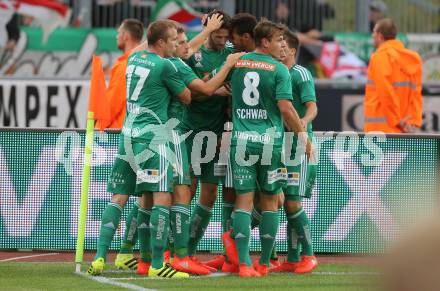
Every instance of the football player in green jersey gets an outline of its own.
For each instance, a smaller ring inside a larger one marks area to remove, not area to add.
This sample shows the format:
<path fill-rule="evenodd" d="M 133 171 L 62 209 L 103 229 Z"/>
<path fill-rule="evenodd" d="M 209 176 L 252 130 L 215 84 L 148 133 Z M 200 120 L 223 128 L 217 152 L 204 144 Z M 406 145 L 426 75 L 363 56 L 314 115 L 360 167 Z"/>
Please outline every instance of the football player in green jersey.
<path fill-rule="evenodd" d="M 149 267 L 150 266 L 139 259 L 140 265 L 138 266 L 137 261 L 132 254 L 132 249 L 137 240 L 137 228 L 138 202 L 135 202 L 127 217 L 126 226 L 126 230 L 124 234 L 124 239 L 119 253 L 116 258 L 115 264 L 118 268 L 125 269 L 131 268 L 136 269 L 138 274 L 147 274 Z M 211 32 L 218 29 L 222 23 L 222 15 L 216 14 L 209 18 L 206 27 L 188 43 L 186 43 L 186 34 L 185 37 L 185 42 L 183 47 L 181 44 L 181 35 L 178 31 L 179 45 L 177 49 L 178 51 L 180 47 L 181 53 L 175 53 L 185 59 L 190 55 L 199 50 L 200 47 L 209 36 Z M 148 49 L 148 42 L 146 39 L 144 42 L 133 49 L 131 53 L 143 51 Z M 172 108 L 179 108 L 180 101 L 170 103 Z M 178 29 L 181 29 L 181 25 L 176 22 Z M 182 62 L 178 62 L 174 64 L 177 66 Z M 181 120 L 181 117 L 171 116 Z M 185 149 L 181 152 L 186 155 Z M 181 181 L 182 176 L 178 177 Z M 173 112 L 175 110 L 169 109 Z M 174 101 L 177 98 L 173 98 Z"/>
<path fill-rule="evenodd" d="M 147 30 L 148 50 L 132 54 L 128 61 L 126 73 L 127 81 L 127 113 L 120 137 L 120 143 L 117 156 L 114 163 L 107 187 L 108 192 L 113 193 L 112 201 L 105 210 L 103 214 L 97 254 L 88 271 L 89 274 L 96 275 L 101 273 L 104 266 L 105 256 L 111 241 L 102 238 L 113 236 L 119 222 L 122 208 L 126 203 L 130 195 L 141 196 L 137 219 L 140 244 L 141 259 L 145 261 L 152 260 L 147 276 L 169 278 L 182 278 L 190 276 L 164 264 L 163 254 L 168 234 L 169 216 L 173 179 L 168 142 L 171 138 L 168 122 L 168 106 L 172 95 L 178 95 L 181 101 L 187 104 L 191 101 L 191 93 L 179 78 L 176 67 L 166 58 L 173 55 L 177 47 L 177 32 L 175 23 L 166 19 L 151 23 Z M 151 256 L 148 252 L 151 244 Z M 151 209 L 147 208 L 152 205 Z"/>
<path fill-rule="evenodd" d="M 190 226 L 190 237 L 188 247 L 188 252 L 190 256 L 194 256 L 199 242 L 202 237 L 209 223 L 211 215 L 211 211 L 217 196 L 217 188 L 223 167 L 217 163 L 218 155 L 216 151 L 214 159 L 207 163 L 201 163 L 199 159 L 195 158 L 194 152 L 191 158 L 191 164 L 194 172 L 201 184 L 201 193 L 197 204 L 192 214 Z M 213 97 L 198 101 L 194 100 L 187 108 L 185 116 L 182 123 L 182 129 L 186 131 L 194 130 L 187 140 L 187 149 L 193 151 L 193 139 L 198 133 L 205 132 L 213 132 L 217 138 L 221 136 L 226 120 L 227 97 L 216 95 Z M 204 79 L 215 69 L 221 66 L 225 61 L 228 55 L 234 52 L 232 47 L 227 42 L 229 38 L 229 25 L 230 17 L 225 13 L 221 11 L 214 11 L 207 16 L 217 13 L 223 15 L 223 23 L 220 28 L 212 33 L 205 44 L 187 60 L 188 65 L 192 68 L 199 78 Z M 203 143 L 201 149 L 202 153 L 206 152 L 208 147 L 206 143 Z M 198 144 L 195 144 L 194 150 L 198 148 Z M 194 194 L 196 182 L 193 185 Z"/>
<path fill-rule="evenodd" d="M 292 90 L 288 68 L 274 59 L 280 57 L 283 39 L 283 27 L 266 20 L 261 20 L 255 28 L 256 50 L 243 56 L 237 63 L 231 74 L 232 86 L 232 115 L 234 124 L 231 143 L 231 158 L 234 188 L 237 194 L 233 224 L 233 230 L 223 235 L 223 239 L 228 257 L 232 263 L 239 265 L 239 276 L 259 276 L 268 274 L 269 260 L 274 244 L 279 224 L 277 194 L 281 193 L 286 177 L 286 170 L 282 162 L 282 151 L 284 130 L 283 123 L 289 129 L 299 133 L 305 131 L 292 104 Z M 250 231 L 254 194 L 257 189 L 257 185 L 261 189 L 260 198 L 262 213 L 260 228 L 260 235 L 262 250 L 260 259 L 254 263 L 255 270 L 252 266 L 249 254 Z M 302 141 L 307 143 L 307 138 L 302 134 Z M 310 150 L 309 144 L 306 151 Z"/>
<path fill-rule="evenodd" d="M 250 52 L 255 50 L 254 28 L 257 24 L 256 17 L 248 13 L 238 13 L 232 17 L 230 26 L 231 40 L 233 44 L 236 51 L 241 51 Z M 255 194 L 254 208 L 252 211 L 252 224 L 251 222 L 252 229 L 256 227 L 260 224 L 261 220 L 261 210 L 259 206 L 258 199 L 258 193 Z M 274 246 L 271 256 L 270 261 L 271 267 L 280 265 L 278 258 L 276 250 L 276 246 Z M 226 271 L 236 271 L 232 265 L 226 262 L 222 269 Z M 284 199 L 282 191 L 279 195 L 279 207 L 282 207 Z M 279 61 L 284 57 L 284 50 L 282 50 Z M 285 46 L 284 42 L 282 46 Z"/>
<path fill-rule="evenodd" d="M 298 162 L 291 165 L 287 164 L 287 184 L 283 189 L 285 197 L 284 207 L 288 221 L 287 233 L 288 241 L 288 254 L 287 261 L 271 271 L 305 273 L 311 272 L 318 264 L 317 260 L 313 252 L 310 228 L 310 222 L 303 208 L 301 202 L 304 197 L 310 198 L 315 181 L 316 175 L 316 162 L 309 160 L 304 156 L 295 157 L 297 150 L 297 138 L 286 133 L 286 144 L 291 142 L 291 151 L 286 153 L 286 160 L 292 161 L 296 158 Z M 291 76 L 293 93 L 293 105 L 300 117 L 301 124 L 307 129 L 307 134 L 310 140 L 314 141 L 314 137 L 312 129 L 312 122 L 315 118 L 317 114 L 316 98 L 313 78 L 308 70 L 301 66 L 295 64 L 296 54 L 299 44 L 299 40 L 296 34 L 286 28 L 284 36 L 287 43 L 286 56 L 284 63 L 288 68 Z M 300 245 L 302 247 L 303 255 L 300 259 Z"/>
<path fill-rule="evenodd" d="M 185 133 L 178 126 L 173 132 L 173 138 L 174 150 L 176 157 L 175 170 L 176 168 L 176 175 L 173 198 L 173 205 L 171 208 L 171 224 L 174 237 L 174 258 L 171 265 L 176 269 L 186 272 L 201 275 L 206 275 L 211 272 L 192 257 L 191 259 L 188 255 L 188 247 L 190 220 L 190 204 L 192 196 L 190 189 L 191 182 L 189 168 L 189 163 L 185 143 L 182 139 Z M 189 48 L 186 35 L 182 27 L 178 25 L 178 46 L 174 57 L 170 59 L 176 67 L 180 78 L 191 91 L 197 94 L 202 94 L 201 96 L 193 95 L 193 100 L 200 100 L 197 98 L 205 98 L 212 95 L 223 83 L 229 72 L 243 53 L 232 54 L 227 57 L 225 65 L 213 78 L 206 82 L 198 78 L 193 71 L 181 58 L 185 58 L 188 54 Z M 173 97 L 168 111 L 170 119 L 182 120 L 185 113 L 185 106 L 177 97 Z M 210 25 L 211 17 L 208 21 L 208 26 Z"/>
<path fill-rule="evenodd" d="M 232 42 L 236 51 L 241 52 L 251 52 L 255 50 L 254 28 L 257 24 L 256 17 L 248 13 L 238 13 L 232 17 L 230 27 L 231 42 Z"/>
<path fill-rule="evenodd" d="M 223 186 L 222 193 L 222 229 L 223 233 L 229 231 L 232 226 L 232 218 L 235 201 L 235 193 L 232 182 L 232 169 L 230 163 L 230 143 L 232 127 L 232 122 L 227 122 L 225 125 L 225 130 L 222 135 L 219 153 L 219 158 L 218 169 L 222 166 L 221 170 L 222 174 L 221 181 Z M 253 36 L 253 31 L 257 23 L 256 17 L 248 13 L 240 13 L 233 16 L 230 22 L 230 37 L 236 52 L 249 52 L 255 50 L 255 42 Z M 220 269 L 224 272 L 235 272 L 238 270 L 227 260 L 224 254 L 215 257 L 209 261 L 205 262 L 205 264 L 216 269 Z M 228 115 L 230 115 L 231 101 L 228 97 L 228 108 L 227 106 Z"/>

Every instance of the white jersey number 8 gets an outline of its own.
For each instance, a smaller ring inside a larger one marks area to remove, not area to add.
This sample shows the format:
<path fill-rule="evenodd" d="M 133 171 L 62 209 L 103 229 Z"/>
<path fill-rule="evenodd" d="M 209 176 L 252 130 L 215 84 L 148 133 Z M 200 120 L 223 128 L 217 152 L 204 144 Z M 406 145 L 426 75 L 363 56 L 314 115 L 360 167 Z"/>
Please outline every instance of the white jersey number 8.
<path fill-rule="evenodd" d="M 247 105 L 252 106 L 256 106 L 259 102 L 259 92 L 257 88 L 259 84 L 260 78 L 258 73 L 256 72 L 247 72 L 244 78 L 244 83 L 245 87 L 242 94 L 243 100 Z"/>

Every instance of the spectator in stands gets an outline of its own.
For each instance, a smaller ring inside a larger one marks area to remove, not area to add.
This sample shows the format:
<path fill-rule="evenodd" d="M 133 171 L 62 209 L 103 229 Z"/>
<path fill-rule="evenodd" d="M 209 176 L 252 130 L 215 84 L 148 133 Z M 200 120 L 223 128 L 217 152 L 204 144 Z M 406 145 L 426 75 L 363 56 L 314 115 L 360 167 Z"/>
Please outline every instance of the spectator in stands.
<path fill-rule="evenodd" d="M 275 15 L 276 21 L 283 23 L 291 29 L 297 32 L 301 43 L 310 43 L 314 40 L 323 40 L 321 34 L 323 27 L 323 20 L 326 18 L 330 18 L 334 17 L 335 13 L 334 9 L 327 2 L 319 3 L 315 0 L 290 0 L 288 1 L 279 1 L 275 10 Z"/>
<path fill-rule="evenodd" d="M 5 48 L 8 49 L 14 49 L 18 41 L 20 34 L 19 21 L 18 14 L 14 14 L 7 24 L 6 25 L 7 35 L 8 39 Z"/>
<path fill-rule="evenodd" d="M 387 11 L 387 6 L 383 1 L 377 0 L 379 1 L 372 1 L 370 4 L 369 18 L 370 32 L 373 32 L 376 22 L 384 18 Z"/>
<path fill-rule="evenodd" d="M 378 21 L 375 26 L 372 34 L 374 46 L 378 49 L 372 56 L 368 68 L 368 77 L 365 94 L 365 118 L 364 131 L 381 131 L 387 133 L 406 133 L 413 132 L 416 127 L 421 127 L 422 123 L 422 62 L 420 56 L 415 52 L 405 48 L 402 42 L 396 39 L 397 29 L 393 19 L 385 18 Z"/>

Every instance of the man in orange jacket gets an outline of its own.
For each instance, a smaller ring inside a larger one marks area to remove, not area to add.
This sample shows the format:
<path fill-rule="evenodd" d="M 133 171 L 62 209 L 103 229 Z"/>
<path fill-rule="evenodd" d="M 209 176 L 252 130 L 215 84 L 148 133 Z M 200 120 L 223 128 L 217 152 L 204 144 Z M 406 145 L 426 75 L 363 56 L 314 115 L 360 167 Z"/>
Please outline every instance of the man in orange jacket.
<path fill-rule="evenodd" d="M 118 29 L 116 40 L 118 49 L 122 50 L 124 54 L 118 58 L 111 68 L 109 83 L 107 91 L 107 97 L 109 100 L 111 112 L 110 113 L 110 119 L 107 124 L 103 124 L 103 128 L 114 128 L 121 129 L 125 118 L 126 88 L 125 72 L 128 58 L 132 50 L 141 43 L 144 33 L 143 25 L 141 21 L 134 19 L 125 19 Z M 100 126 L 99 122 L 97 122 L 95 126 L 96 127 Z"/>
<path fill-rule="evenodd" d="M 364 132 L 381 131 L 387 133 L 404 133 L 413 132 L 416 127 L 421 127 L 422 123 L 422 104 L 423 102 L 421 93 L 422 85 L 422 62 L 420 57 L 417 53 L 405 48 L 402 42 L 396 40 L 397 29 L 392 19 L 389 18 L 378 21 L 375 26 L 372 35 L 374 44 L 377 50 L 372 56 L 368 68 L 368 80 L 366 85 L 365 100 L 365 117 Z"/>

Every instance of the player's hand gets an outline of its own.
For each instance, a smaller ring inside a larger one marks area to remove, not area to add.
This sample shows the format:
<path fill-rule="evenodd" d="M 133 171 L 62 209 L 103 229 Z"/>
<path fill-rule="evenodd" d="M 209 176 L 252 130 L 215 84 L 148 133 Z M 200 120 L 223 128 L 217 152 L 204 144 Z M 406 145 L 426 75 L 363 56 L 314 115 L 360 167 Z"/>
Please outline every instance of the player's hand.
<path fill-rule="evenodd" d="M 216 13 L 206 20 L 205 18 L 205 21 L 207 21 L 206 29 L 207 29 L 212 32 L 220 28 L 223 23 L 223 15 Z M 203 22 L 203 17 L 202 19 L 202 24 Z"/>
<path fill-rule="evenodd" d="M 224 86 L 226 90 L 228 90 L 232 95 L 232 88 L 230 83 L 225 83 Z"/>
<path fill-rule="evenodd" d="M 234 67 L 234 66 L 239 59 L 240 58 L 246 53 L 243 52 L 238 52 L 240 53 L 236 53 L 228 55 L 227 60 L 226 58 L 226 63 L 225 65 L 231 68 Z"/>
<path fill-rule="evenodd" d="M 305 153 L 307 156 L 309 160 L 314 157 L 314 153 L 313 145 L 308 137 L 307 133 L 306 132 L 302 132 L 298 133 L 298 145 L 303 148 L 305 144 Z"/>
<path fill-rule="evenodd" d="M 308 158 L 309 163 L 313 163 L 315 164 L 317 163 L 316 156 L 316 151 L 315 147 L 309 138 L 307 138 L 306 150 L 305 152 Z"/>
<path fill-rule="evenodd" d="M 300 122 L 302 126 L 306 131 L 307 128 L 307 121 L 303 119 L 300 119 Z"/>
<path fill-rule="evenodd" d="M 231 96 L 231 91 L 230 91 L 224 86 L 222 86 L 216 90 L 214 94 L 214 95 L 223 96 Z"/>
<path fill-rule="evenodd" d="M 317 150 L 314 144 L 310 142 L 312 141 L 309 138 L 308 142 L 310 143 L 310 154 L 308 156 L 309 160 L 309 163 L 313 164 L 317 164 L 318 160 L 317 154 Z"/>

